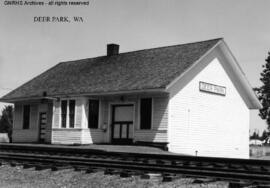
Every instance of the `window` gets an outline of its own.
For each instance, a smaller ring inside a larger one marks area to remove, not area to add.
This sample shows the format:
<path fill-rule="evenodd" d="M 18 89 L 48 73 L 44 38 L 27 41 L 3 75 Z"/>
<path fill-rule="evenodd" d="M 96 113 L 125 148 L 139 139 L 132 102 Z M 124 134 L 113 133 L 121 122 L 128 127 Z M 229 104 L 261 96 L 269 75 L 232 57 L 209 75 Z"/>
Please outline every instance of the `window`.
<path fill-rule="evenodd" d="M 152 117 L 152 98 L 143 98 L 142 100 L 141 98 L 140 107 L 140 129 L 151 129 Z"/>
<path fill-rule="evenodd" d="M 69 126 L 70 128 L 74 128 L 74 124 L 75 110 L 75 100 L 70 100 L 69 103 Z"/>
<path fill-rule="evenodd" d="M 98 124 L 99 112 L 99 100 L 89 100 L 89 107 L 88 122 L 88 127 L 91 128 L 98 128 Z"/>
<path fill-rule="evenodd" d="M 62 100 L 61 103 L 61 127 L 64 128 L 74 128 L 75 116 L 75 100 Z M 68 117 L 68 121 L 67 119 Z"/>
<path fill-rule="evenodd" d="M 30 127 L 30 105 L 24 105 L 23 108 L 23 129 L 29 129 Z"/>
<path fill-rule="evenodd" d="M 61 126 L 62 128 L 66 128 L 66 122 L 67 108 L 67 100 L 62 100 L 61 103 Z"/>

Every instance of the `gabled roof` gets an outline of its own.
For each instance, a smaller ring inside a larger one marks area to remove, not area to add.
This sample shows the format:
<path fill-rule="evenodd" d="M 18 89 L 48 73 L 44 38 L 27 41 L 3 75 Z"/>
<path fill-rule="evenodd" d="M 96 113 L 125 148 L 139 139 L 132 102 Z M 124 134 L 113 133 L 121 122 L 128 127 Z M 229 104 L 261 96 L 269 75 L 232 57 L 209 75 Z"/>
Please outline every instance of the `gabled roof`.
<path fill-rule="evenodd" d="M 215 46 L 222 38 L 205 41 L 171 46 L 143 50 L 117 54 L 119 55 L 108 56 L 104 56 L 93 58 L 64 62 L 60 63 L 38 76 L 2 97 L 0 101 L 12 101 L 42 97 L 45 91 L 48 97 L 58 96 L 81 95 L 106 93 L 111 92 L 144 91 L 156 89 L 164 89 L 175 79 L 189 68 L 207 52 Z"/>

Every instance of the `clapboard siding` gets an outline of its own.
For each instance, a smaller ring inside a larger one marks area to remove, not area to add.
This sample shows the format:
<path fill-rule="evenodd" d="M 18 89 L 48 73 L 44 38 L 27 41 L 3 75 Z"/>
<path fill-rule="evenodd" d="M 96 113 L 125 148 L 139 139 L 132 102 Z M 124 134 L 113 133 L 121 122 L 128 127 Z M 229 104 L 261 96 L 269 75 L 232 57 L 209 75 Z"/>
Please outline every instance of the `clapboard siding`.
<path fill-rule="evenodd" d="M 249 110 L 245 103 L 239 94 L 237 90 L 218 59 L 215 58 L 200 72 L 186 85 L 178 91 L 171 93 L 171 98 L 169 104 L 169 151 L 194 155 L 197 154 L 200 156 L 227 157 L 231 157 L 248 158 L 248 151 Z M 201 81 L 227 87 L 226 88 L 226 96 L 222 96 L 199 91 L 199 82 Z M 178 87 L 177 83 L 175 87 Z"/>
<path fill-rule="evenodd" d="M 153 142 L 167 142 L 167 131 L 165 130 L 138 130 L 136 131 L 135 132 L 134 140 L 136 143 L 136 141 Z"/>
<path fill-rule="evenodd" d="M 15 142 L 37 142 L 38 140 L 38 130 L 39 132 L 38 125 L 38 105 L 36 104 L 30 104 L 30 125 L 29 129 L 22 129 L 23 123 L 23 104 L 17 103 L 19 104 L 15 104 L 14 121 L 13 128 L 12 141 Z"/>
<path fill-rule="evenodd" d="M 30 129 L 34 129 L 37 130 L 39 129 L 38 124 L 38 105 L 36 104 L 34 105 L 30 105 Z"/>
<path fill-rule="evenodd" d="M 103 143 L 104 141 L 105 136 L 103 131 L 100 129 L 82 129 L 82 143 L 85 144 L 99 143 Z"/>
<path fill-rule="evenodd" d="M 167 97 L 154 97 L 153 100 L 153 130 L 167 130 L 168 122 L 168 104 L 169 98 Z"/>
<path fill-rule="evenodd" d="M 25 130 L 21 129 L 14 129 L 12 135 L 12 142 L 16 142 L 33 143 L 38 142 L 38 133 L 37 129 L 29 129 Z"/>
<path fill-rule="evenodd" d="M 14 109 L 14 117 L 13 126 L 13 130 L 20 129 L 22 129 L 22 123 L 23 119 L 22 121 L 23 106 L 20 104 L 15 104 Z"/>
<path fill-rule="evenodd" d="M 151 130 L 140 130 L 139 120 L 135 121 L 137 122 L 137 129 L 135 130 L 134 137 L 134 141 L 157 142 L 168 142 L 167 137 L 168 117 L 168 106 L 169 98 L 166 96 L 154 96 L 156 97 L 152 97 L 153 103 L 153 112 L 152 121 L 153 121 Z M 137 107 L 136 114 L 137 114 L 136 119 L 139 119 L 140 112 L 139 111 L 139 107 Z M 140 102 L 138 101 L 139 102 L 135 104 L 137 104 Z"/>
<path fill-rule="evenodd" d="M 80 144 L 82 143 L 81 139 L 81 135 L 82 135 L 81 129 L 53 129 L 52 132 L 52 144 Z"/>

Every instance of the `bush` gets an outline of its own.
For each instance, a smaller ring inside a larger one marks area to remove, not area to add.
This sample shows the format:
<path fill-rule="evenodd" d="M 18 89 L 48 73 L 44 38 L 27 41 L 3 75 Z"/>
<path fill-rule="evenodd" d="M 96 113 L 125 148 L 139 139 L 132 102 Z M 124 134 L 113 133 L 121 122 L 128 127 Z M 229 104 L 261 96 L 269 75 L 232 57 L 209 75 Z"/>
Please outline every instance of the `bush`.
<path fill-rule="evenodd" d="M 2 116 L 0 118 L 0 133 L 8 133 L 9 138 L 11 141 L 12 132 L 13 116 L 13 106 L 9 105 L 7 107 L 6 105 L 2 111 Z"/>

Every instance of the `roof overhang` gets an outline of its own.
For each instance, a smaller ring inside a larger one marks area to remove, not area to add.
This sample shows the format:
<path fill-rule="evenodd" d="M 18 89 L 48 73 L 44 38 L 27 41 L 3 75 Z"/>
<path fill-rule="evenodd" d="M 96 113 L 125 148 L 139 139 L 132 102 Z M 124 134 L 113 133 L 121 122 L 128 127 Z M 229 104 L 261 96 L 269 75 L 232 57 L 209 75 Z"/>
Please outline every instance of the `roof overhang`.
<path fill-rule="evenodd" d="M 262 105 L 258 99 L 258 98 L 249 82 L 246 77 L 238 62 L 232 53 L 225 41 L 223 41 L 219 44 L 219 48 L 221 49 L 225 56 L 229 61 L 233 72 L 234 72 L 240 83 L 247 99 L 245 101 L 250 109 L 261 109 L 262 107 Z"/>
<path fill-rule="evenodd" d="M 166 88 L 159 88 L 155 89 L 146 89 L 136 90 L 118 91 L 99 92 L 91 93 L 82 93 L 70 94 L 66 94 L 52 95 L 54 96 L 49 95 L 45 97 L 43 96 L 32 96 L 20 98 L 16 98 L 6 99 L 0 98 L 0 102 L 14 103 L 16 102 L 34 100 L 40 100 L 44 99 L 53 100 L 58 100 L 61 98 L 81 97 L 91 97 L 110 96 L 131 95 L 135 95 L 140 94 L 140 95 L 145 94 L 158 94 L 162 93 L 167 94 L 168 92 L 164 89 Z"/>

